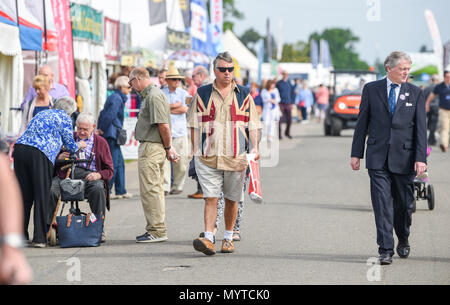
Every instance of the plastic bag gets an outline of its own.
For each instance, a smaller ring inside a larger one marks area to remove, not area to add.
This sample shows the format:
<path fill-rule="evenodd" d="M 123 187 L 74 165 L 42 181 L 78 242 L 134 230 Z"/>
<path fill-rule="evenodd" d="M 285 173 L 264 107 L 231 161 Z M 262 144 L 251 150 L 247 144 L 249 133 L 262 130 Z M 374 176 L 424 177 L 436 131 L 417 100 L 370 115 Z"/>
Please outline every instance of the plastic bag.
<path fill-rule="evenodd" d="M 253 202 L 261 204 L 263 201 L 261 187 L 261 183 L 259 173 L 259 167 L 258 162 L 254 160 L 255 156 L 254 154 L 247 154 L 247 160 L 249 164 L 250 174 L 249 185 L 248 192 L 250 197 Z"/>

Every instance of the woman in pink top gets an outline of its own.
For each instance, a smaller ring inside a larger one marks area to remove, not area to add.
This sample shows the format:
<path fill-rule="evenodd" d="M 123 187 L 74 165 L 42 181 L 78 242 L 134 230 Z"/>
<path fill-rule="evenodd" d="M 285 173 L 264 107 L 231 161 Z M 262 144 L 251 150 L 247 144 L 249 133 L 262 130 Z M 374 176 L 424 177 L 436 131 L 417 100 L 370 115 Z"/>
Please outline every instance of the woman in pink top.
<path fill-rule="evenodd" d="M 316 99 L 319 112 L 318 117 L 318 122 L 320 122 L 324 115 L 324 111 L 327 109 L 329 102 L 329 91 L 327 87 L 326 87 L 322 84 L 321 83 L 316 93 Z"/>

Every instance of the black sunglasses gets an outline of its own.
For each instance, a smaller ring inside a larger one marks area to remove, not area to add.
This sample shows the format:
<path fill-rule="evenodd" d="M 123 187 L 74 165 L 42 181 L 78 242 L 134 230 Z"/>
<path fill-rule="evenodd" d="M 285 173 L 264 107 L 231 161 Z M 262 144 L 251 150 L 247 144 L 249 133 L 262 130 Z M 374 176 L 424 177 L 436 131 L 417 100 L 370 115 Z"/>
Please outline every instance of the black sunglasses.
<path fill-rule="evenodd" d="M 231 72 L 230 73 L 234 71 L 234 67 L 217 67 L 217 68 L 220 72 L 225 73 L 225 71 Z"/>
<path fill-rule="evenodd" d="M 131 80 L 130 79 L 128 83 L 131 89 L 132 86 L 132 82 L 135 78 L 136 80 L 136 77 L 133 77 Z"/>

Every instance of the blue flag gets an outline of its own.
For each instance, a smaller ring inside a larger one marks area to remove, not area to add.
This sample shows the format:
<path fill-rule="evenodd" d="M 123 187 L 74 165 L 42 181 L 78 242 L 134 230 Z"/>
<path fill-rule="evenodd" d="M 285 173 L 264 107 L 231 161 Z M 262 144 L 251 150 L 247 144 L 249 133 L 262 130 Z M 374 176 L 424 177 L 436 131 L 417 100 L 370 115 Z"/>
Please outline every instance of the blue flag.
<path fill-rule="evenodd" d="M 211 26 L 208 20 L 208 17 L 205 0 L 191 0 L 191 27 L 190 32 L 192 39 L 192 50 L 200 52 L 210 56 L 216 56 L 216 52 L 212 41 Z"/>

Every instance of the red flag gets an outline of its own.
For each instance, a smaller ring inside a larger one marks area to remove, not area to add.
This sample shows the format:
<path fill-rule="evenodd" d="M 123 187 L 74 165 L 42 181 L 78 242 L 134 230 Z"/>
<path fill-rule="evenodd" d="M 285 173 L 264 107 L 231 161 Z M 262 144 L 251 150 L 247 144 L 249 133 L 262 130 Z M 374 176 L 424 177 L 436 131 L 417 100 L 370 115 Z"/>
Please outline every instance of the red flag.
<path fill-rule="evenodd" d="M 55 25 L 56 31 L 59 33 L 58 38 L 59 76 L 59 83 L 66 85 L 72 97 L 75 98 L 75 76 L 74 65 L 73 46 L 72 37 L 71 14 L 69 0 L 52 0 L 52 5 Z"/>
<path fill-rule="evenodd" d="M 256 203 L 262 203 L 263 200 L 262 195 L 261 184 L 259 172 L 259 167 L 258 162 L 254 160 L 254 154 L 247 154 L 247 158 L 249 165 L 250 173 L 249 188 L 248 192 L 251 199 L 253 201 Z"/>

